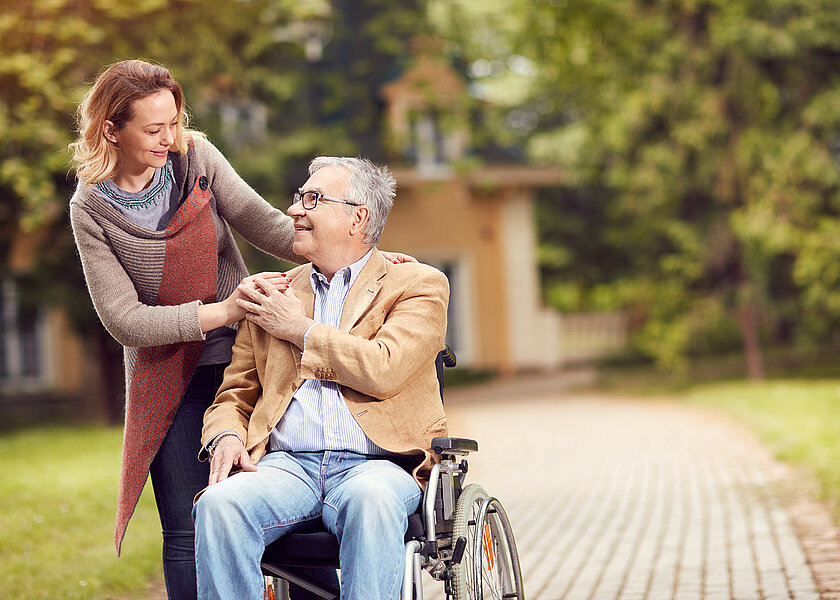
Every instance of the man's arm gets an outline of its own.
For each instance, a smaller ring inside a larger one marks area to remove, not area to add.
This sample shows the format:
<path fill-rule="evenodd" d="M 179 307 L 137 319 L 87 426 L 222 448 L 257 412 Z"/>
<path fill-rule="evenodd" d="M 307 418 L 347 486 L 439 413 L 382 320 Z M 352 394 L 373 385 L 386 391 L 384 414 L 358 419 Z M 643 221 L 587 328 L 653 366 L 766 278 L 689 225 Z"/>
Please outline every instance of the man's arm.
<path fill-rule="evenodd" d="M 309 379 L 322 379 L 336 382 L 378 399 L 390 397 L 405 385 L 418 370 L 431 362 L 444 345 L 446 328 L 446 314 L 449 291 L 448 281 L 442 273 L 427 266 L 418 269 L 414 278 L 407 282 L 398 298 L 379 318 L 367 317 L 349 333 L 327 325 L 316 323 L 304 314 L 303 305 L 291 289 L 279 293 L 257 278 L 253 289 L 240 288 L 252 301 L 239 300 L 240 305 L 248 312 L 246 319 L 276 337 L 291 342 L 302 350 L 300 376 Z"/>
<path fill-rule="evenodd" d="M 377 399 L 384 399 L 392 396 L 404 387 L 420 370 L 430 363 L 445 345 L 446 317 L 449 290 L 447 278 L 439 271 L 429 268 L 424 270 L 407 285 L 400 296 L 382 318 L 381 324 L 375 317 L 363 320 L 349 334 L 324 324 L 315 324 L 308 333 L 301 361 L 301 376 L 305 378 L 320 378 L 335 382 Z"/>
<path fill-rule="evenodd" d="M 251 462 L 242 440 L 247 439 L 248 424 L 255 405 L 262 393 L 262 388 L 257 371 L 253 350 L 251 325 L 244 321 L 240 325 L 233 351 L 232 362 L 225 372 L 225 376 L 214 402 L 205 414 L 202 435 L 202 449 L 199 455 L 199 460 L 205 460 L 208 456 L 206 445 L 223 432 L 236 434 L 220 437 L 211 457 L 211 472 L 209 484 L 213 484 L 227 477 L 233 467 L 239 467 L 245 470 L 256 470 Z"/>

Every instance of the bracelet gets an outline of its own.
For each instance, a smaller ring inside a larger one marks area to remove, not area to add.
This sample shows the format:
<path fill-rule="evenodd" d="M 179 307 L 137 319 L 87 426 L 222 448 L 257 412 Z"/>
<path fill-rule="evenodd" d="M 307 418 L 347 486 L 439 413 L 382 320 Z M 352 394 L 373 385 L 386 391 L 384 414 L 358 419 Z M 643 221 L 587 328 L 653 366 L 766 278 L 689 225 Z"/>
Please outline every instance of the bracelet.
<path fill-rule="evenodd" d="M 223 432 L 216 436 L 210 443 L 207 448 L 209 456 L 212 457 L 214 454 L 215 450 L 219 443 L 223 438 L 231 436 L 235 436 L 241 441 L 240 437 L 237 433 L 230 431 L 232 432 Z"/>

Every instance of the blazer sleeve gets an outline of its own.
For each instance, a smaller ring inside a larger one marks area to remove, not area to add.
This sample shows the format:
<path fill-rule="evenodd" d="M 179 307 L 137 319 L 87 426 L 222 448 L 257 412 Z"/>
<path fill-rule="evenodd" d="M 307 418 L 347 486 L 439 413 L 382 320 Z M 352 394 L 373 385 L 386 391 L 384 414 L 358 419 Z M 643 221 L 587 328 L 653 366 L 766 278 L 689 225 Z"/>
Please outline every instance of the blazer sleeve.
<path fill-rule="evenodd" d="M 82 207 L 75 203 L 70 204 L 70 219 L 86 282 L 95 309 L 104 327 L 120 344 L 130 347 L 148 347 L 188 341 L 203 340 L 205 336 L 201 329 L 198 313 L 199 301 L 170 306 L 149 306 L 140 301 L 133 282 L 115 254 L 104 231 Z"/>
<path fill-rule="evenodd" d="M 223 381 L 216 395 L 215 401 L 207 410 L 204 417 L 201 442 L 202 448 L 218 433 L 228 430 L 235 431 L 243 441 L 247 439 L 248 425 L 255 406 L 262 395 L 262 387 L 254 353 L 253 325 L 244 319 L 239 325 L 230 365 L 226 368 Z M 206 454 L 203 450 L 199 457 L 203 460 Z"/>
<path fill-rule="evenodd" d="M 282 211 L 272 206 L 242 179 L 218 149 L 208 141 L 201 138 L 195 138 L 196 148 L 205 155 L 209 178 L 220 216 L 250 243 L 262 251 L 279 258 L 297 263 L 308 262 L 304 258 L 297 255 L 292 251 L 293 237 L 293 220 Z"/>
<path fill-rule="evenodd" d="M 322 324 L 315 324 L 308 334 L 301 360 L 301 377 L 316 379 L 323 371 L 335 375 L 331 380 L 376 399 L 386 399 L 396 394 L 422 369 L 430 363 L 444 346 L 449 288 L 447 278 L 437 270 L 428 267 L 410 283 L 385 315 L 381 325 L 374 316 L 356 326 L 350 333 Z"/>

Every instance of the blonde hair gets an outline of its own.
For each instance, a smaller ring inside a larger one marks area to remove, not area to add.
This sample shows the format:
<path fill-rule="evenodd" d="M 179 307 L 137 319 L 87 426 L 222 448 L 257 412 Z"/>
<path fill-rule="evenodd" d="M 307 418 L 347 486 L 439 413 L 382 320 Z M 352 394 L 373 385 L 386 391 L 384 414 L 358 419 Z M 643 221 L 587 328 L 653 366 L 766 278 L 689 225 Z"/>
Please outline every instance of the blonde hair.
<path fill-rule="evenodd" d="M 76 113 L 78 139 L 70 145 L 76 170 L 76 176 L 90 184 L 111 179 L 119 167 L 119 152 L 117 147 L 105 137 L 103 127 L 106 120 L 113 122 L 115 129 L 120 130 L 132 117 L 132 106 L 134 102 L 164 90 L 170 91 L 173 95 L 178 112 L 176 131 L 171 150 L 184 154 L 187 150 L 188 136 L 193 135 L 204 136 L 199 132 L 189 130 L 182 87 L 172 76 L 168 68 L 141 60 L 125 60 L 104 68 L 80 103 Z"/>

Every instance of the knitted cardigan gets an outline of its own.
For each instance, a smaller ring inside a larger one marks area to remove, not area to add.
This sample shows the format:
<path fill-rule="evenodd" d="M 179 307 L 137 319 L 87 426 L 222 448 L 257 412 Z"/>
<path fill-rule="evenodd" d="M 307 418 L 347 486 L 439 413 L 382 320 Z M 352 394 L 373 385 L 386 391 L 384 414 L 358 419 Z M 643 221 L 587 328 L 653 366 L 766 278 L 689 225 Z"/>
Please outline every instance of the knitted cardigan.
<path fill-rule="evenodd" d="M 204 340 L 198 316 L 198 305 L 227 298 L 248 272 L 228 225 L 256 247 L 272 255 L 297 262 L 304 262 L 292 252 L 293 233 L 292 220 L 281 211 L 272 207 L 238 176 L 222 154 L 208 141 L 195 136 L 185 154 L 171 153 L 176 181 L 182 191 L 181 205 L 165 231 L 153 231 L 135 224 L 101 198 L 84 181 L 80 181 L 70 203 L 70 219 L 93 306 L 106 329 L 124 347 L 126 411 L 121 477 L 114 542 L 119 553 L 125 530 L 147 479 L 149 466 L 166 434 L 181 396 L 193 374 Z"/>

